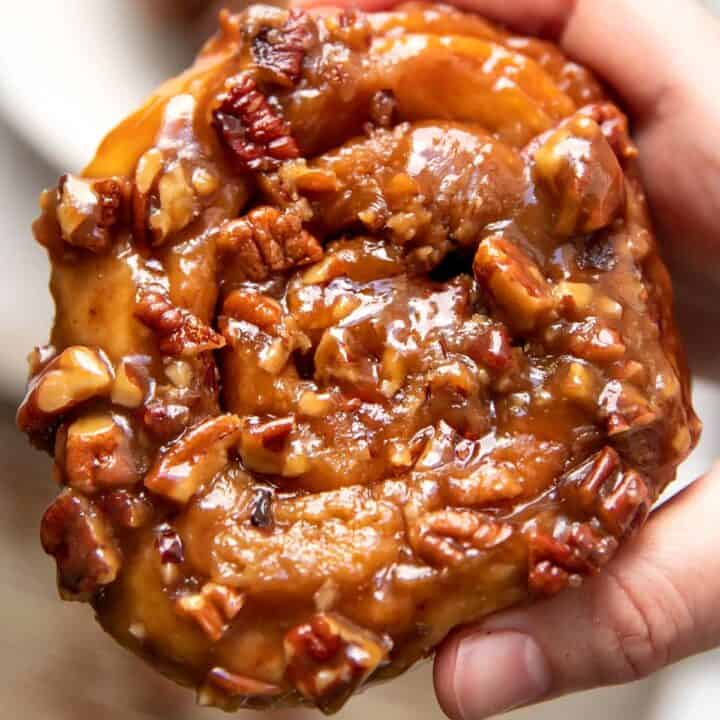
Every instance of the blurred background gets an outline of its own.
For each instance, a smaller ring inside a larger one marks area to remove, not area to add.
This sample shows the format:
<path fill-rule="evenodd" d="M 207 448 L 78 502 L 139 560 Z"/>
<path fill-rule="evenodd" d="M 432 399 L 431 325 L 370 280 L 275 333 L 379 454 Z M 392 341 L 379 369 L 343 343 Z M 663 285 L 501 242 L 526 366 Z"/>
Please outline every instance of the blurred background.
<path fill-rule="evenodd" d="M 155 675 L 97 628 L 86 605 L 59 602 L 55 592 L 54 563 L 41 552 L 38 539 L 39 517 L 54 493 L 48 458 L 32 450 L 14 427 L 14 411 L 25 382 L 25 356 L 32 346 L 46 342 L 53 311 L 47 289 L 48 267 L 44 253 L 33 243 L 30 231 L 40 189 L 55 183 L 61 172 L 81 170 L 102 136 L 157 84 L 189 63 L 211 24 L 201 8 L 212 3 L 195 0 L 189 13 L 180 12 L 174 0 L 38 0 L 5 6 L 0 31 L 0 216 L 0 508 L 0 609 L 5 617 L 0 666 L 5 680 L 0 686 L 0 715 L 28 720 L 61 720 L 101 716 L 106 720 L 201 720 L 219 716 L 216 710 L 195 707 L 192 694 Z M 720 651 L 694 658 L 635 685 L 581 694 L 509 715 L 510 720 L 540 720 L 575 717 L 585 720 L 706 720 L 720 717 Z M 687 308 L 679 291 L 679 312 L 695 376 L 695 403 L 706 428 L 701 446 L 681 469 L 677 489 L 703 473 L 720 454 L 720 337 L 709 330 L 720 325 L 717 317 L 700 317 L 697 308 Z M 424 720 L 443 718 L 432 693 L 431 665 L 427 663 L 387 686 L 373 689 L 350 703 L 339 717 L 343 720 L 413 718 Z M 278 720 L 318 717 L 305 711 L 268 714 Z M 720 14 L 720 0 L 705 1 Z"/>

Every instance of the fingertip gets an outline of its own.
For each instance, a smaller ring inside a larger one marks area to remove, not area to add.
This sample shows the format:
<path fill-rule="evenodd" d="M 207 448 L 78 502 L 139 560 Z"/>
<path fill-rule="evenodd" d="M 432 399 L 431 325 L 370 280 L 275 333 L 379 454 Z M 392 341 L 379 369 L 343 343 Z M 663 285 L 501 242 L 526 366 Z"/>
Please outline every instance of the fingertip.
<path fill-rule="evenodd" d="M 456 636 L 441 651 L 435 664 L 435 684 L 437 696 L 443 711 L 453 720 L 481 720 L 542 699 L 547 695 L 551 685 L 550 667 L 538 643 L 530 635 L 512 631 L 488 632 L 481 629 L 473 631 L 469 630 Z"/>
<path fill-rule="evenodd" d="M 441 709 L 450 720 L 462 720 L 454 686 L 454 679 L 459 641 L 459 633 L 455 634 L 445 641 L 438 651 L 435 658 L 433 676 L 435 692 Z"/>

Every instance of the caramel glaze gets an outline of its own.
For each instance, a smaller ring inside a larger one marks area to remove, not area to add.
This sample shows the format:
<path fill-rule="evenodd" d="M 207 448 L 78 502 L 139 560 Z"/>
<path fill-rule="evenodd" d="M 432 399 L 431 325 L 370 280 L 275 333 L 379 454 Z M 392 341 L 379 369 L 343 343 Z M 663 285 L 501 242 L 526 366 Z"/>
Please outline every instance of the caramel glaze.
<path fill-rule="evenodd" d="M 641 522 L 700 434 L 672 314 L 671 285 L 653 237 L 625 118 L 586 71 L 540 40 L 514 37 L 481 19 L 441 6 L 410 4 L 390 13 L 329 12 L 317 17 L 261 6 L 220 18 L 220 29 L 188 72 L 162 86 L 147 103 L 108 135 L 82 177 L 67 176 L 42 198 L 35 234 L 49 252 L 57 314 L 50 345 L 31 354 L 31 380 L 17 420 L 35 443 L 54 451 L 57 477 L 66 487 L 43 518 L 42 545 L 56 557 L 62 595 L 91 601 L 105 629 L 179 681 L 199 688 L 199 701 L 227 708 L 309 703 L 332 713 L 364 682 L 397 674 L 433 649 L 453 627 L 502 608 L 556 592 L 597 571 Z"/>

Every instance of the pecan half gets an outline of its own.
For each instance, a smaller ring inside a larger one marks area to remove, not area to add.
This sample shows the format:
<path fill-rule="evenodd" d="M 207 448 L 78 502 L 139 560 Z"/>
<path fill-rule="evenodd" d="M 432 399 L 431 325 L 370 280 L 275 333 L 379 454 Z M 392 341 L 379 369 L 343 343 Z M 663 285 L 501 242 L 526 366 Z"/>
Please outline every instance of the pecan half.
<path fill-rule="evenodd" d="M 44 366 L 42 370 L 30 380 L 25 397 L 18 410 L 17 423 L 21 430 L 32 435 L 44 434 L 55 424 L 64 413 L 91 398 L 108 395 L 112 386 L 113 375 L 109 362 L 102 350 L 81 346 L 71 346 L 63 351 Z"/>
<path fill-rule="evenodd" d="M 206 351 L 220 349 L 225 345 L 225 339 L 193 314 L 187 310 L 174 305 L 163 288 L 159 286 L 141 286 L 138 292 L 135 315 L 145 325 L 154 331 L 158 335 L 160 351 L 168 355 L 190 357 Z"/>
<path fill-rule="evenodd" d="M 214 582 L 207 582 L 199 593 L 182 596 L 176 599 L 175 608 L 178 613 L 195 621 L 211 640 L 218 641 L 227 629 L 228 623 L 234 619 L 242 608 L 244 603 L 244 595 L 236 590 Z"/>
<path fill-rule="evenodd" d="M 42 519 L 40 535 L 44 551 L 56 558 L 59 588 L 64 599 L 87 600 L 99 589 L 115 580 L 121 564 L 120 552 L 102 516 L 91 501 L 70 489 L 65 489 L 55 500 L 46 511 Z"/>
<path fill-rule="evenodd" d="M 311 700 L 324 712 L 328 713 L 338 709 L 357 688 L 362 685 L 386 657 L 390 649 L 390 642 L 384 638 L 358 627 L 336 614 L 318 613 L 307 622 L 291 629 L 284 638 L 284 646 L 288 678 L 302 695 Z"/>
<path fill-rule="evenodd" d="M 562 530 L 559 537 L 542 532 L 533 532 L 528 541 L 530 550 L 528 584 L 531 592 L 546 595 L 553 595 L 568 586 L 576 586 L 582 582 L 583 576 L 594 574 L 610 560 L 620 544 L 614 537 L 604 535 L 590 525 L 576 522 Z"/>
<path fill-rule="evenodd" d="M 479 245 L 473 264 L 474 275 L 506 317 L 511 328 L 518 332 L 531 331 L 548 318 L 553 307 L 554 301 L 549 283 L 545 279 L 536 263 L 517 245 L 499 232 L 484 239 Z"/>
<path fill-rule="evenodd" d="M 152 518 L 153 512 L 153 506 L 147 497 L 142 493 L 122 489 L 101 493 L 96 500 L 98 506 L 108 518 L 114 526 L 132 529 L 142 527 L 148 524 Z"/>
<path fill-rule="evenodd" d="M 213 124 L 222 142 L 229 150 L 239 170 L 244 171 L 256 171 L 273 169 L 283 161 L 299 157 L 299 150 L 290 133 L 290 128 L 278 113 L 273 109 L 265 96 L 260 92 L 253 77 L 247 72 L 242 72 L 234 78 L 226 94 L 221 97 L 219 105 L 213 112 Z"/>
<path fill-rule="evenodd" d="M 210 480 L 229 463 L 229 451 L 238 443 L 242 429 L 242 422 L 239 417 L 231 414 L 225 414 L 207 420 L 194 427 L 167 447 L 159 456 L 144 481 L 145 486 L 152 491 L 180 503 L 186 503 L 194 493 Z"/>
<path fill-rule="evenodd" d="M 234 290 L 228 295 L 223 304 L 222 309 L 223 314 L 235 320 L 244 321 L 272 334 L 276 333 L 282 321 L 283 310 L 280 304 L 274 299 L 259 293 L 243 290 Z"/>
<path fill-rule="evenodd" d="M 107 412 L 90 414 L 74 421 L 64 433 L 59 433 L 56 443 L 56 461 L 63 471 L 68 485 L 83 493 L 93 493 L 99 490 L 134 485 L 139 479 L 139 471 L 136 463 L 130 427 L 123 417 Z"/>
<path fill-rule="evenodd" d="M 436 567 L 446 567 L 459 564 L 467 560 L 469 555 L 477 551 L 489 550 L 507 541 L 513 535 L 513 528 L 508 524 L 495 521 L 490 517 L 474 511 L 467 511 L 447 509 L 426 514 L 421 518 L 417 531 L 417 538 L 413 544 L 415 550 L 423 560 Z"/>
<path fill-rule="evenodd" d="M 88 250 L 94 253 L 104 252 L 110 247 L 114 233 L 127 219 L 129 215 L 130 184 L 126 179 L 113 177 L 93 180 L 71 175 L 66 175 L 61 178 L 58 188 L 57 217 L 63 240 L 70 245 Z"/>
<path fill-rule="evenodd" d="M 282 212 L 273 207 L 261 206 L 253 210 L 244 217 L 226 222 L 220 229 L 217 242 L 219 251 L 230 256 L 245 277 L 249 280 L 259 281 L 267 279 L 272 273 L 285 271 L 317 262 L 323 255 L 322 247 L 315 237 L 302 228 L 302 219 L 299 214 L 290 210 Z"/>
<path fill-rule="evenodd" d="M 637 471 L 625 468 L 616 450 L 608 445 L 579 466 L 562 476 L 559 481 L 559 491 L 562 498 L 590 516 L 596 516 L 607 531 L 618 537 L 626 536 L 642 523 L 648 514 L 653 501 L 651 487 Z"/>
<path fill-rule="evenodd" d="M 314 39 L 311 18 L 304 10 L 291 9 L 284 24 L 280 27 L 265 27 L 252 39 L 252 53 L 254 61 L 261 70 L 260 74 L 263 80 L 287 87 L 291 87 L 297 83 L 301 76 L 303 59 Z"/>

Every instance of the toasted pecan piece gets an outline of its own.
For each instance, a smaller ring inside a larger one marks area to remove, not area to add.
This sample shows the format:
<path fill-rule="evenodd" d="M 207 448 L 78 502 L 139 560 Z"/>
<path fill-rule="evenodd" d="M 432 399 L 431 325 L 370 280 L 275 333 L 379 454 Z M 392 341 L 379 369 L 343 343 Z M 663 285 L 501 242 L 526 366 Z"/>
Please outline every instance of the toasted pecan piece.
<path fill-rule="evenodd" d="M 243 423 L 236 415 L 224 414 L 200 423 L 169 445 L 164 452 L 160 453 L 156 462 L 144 480 L 145 486 L 152 491 L 180 503 L 186 503 L 195 492 L 205 483 L 210 480 L 228 464 L 230 451 L 239 441 Z"/>
<path fill-rule="evenodd" d="M 60 591 L 66 599 L 87 600 L 103 586 L 113 583 L 122 564 L 120 551 L 104 518 L 93 502 L 70 489 L 65 489 L 53 502 L 43 516 L 40 533 L 43 550 L 56 558 Z"/>
<path fill-rule="evenodd" d="M 185 357 L 193 356 L 206 351 L 220 349 L 225 345 L 225 339 L 218 333 L 186 309 L 174 305 L 162 287 L 151 285 L 139 288 L 135 314 L 142 323 L 157 333 L 161 352 L 169 355 Z"/>
<path fill-rule="evenodd" d="M 258 88 L 250 72 L 242 72 L 234 78 L 227 91 L 220 99 L 219 105 L 213 112 L 213 122 L 222 142 L 228 149 L 239 170 L 247 171 L 269 170 L 277 166 L 280 162 L 299 157 L 299 151 L 296 143 L 290 133 L 289 127 L 282 118 L 270 105 L 267 99 Z"/>
<path fill-rule="evenodd" d="M 303 228 L 300 215 L 292 211 L 281 211 L 269 206 L 261 206 L 253 210 L 244 217 L 226 222 L 220 229 L 218 236 L 218 249 L 238 266 L 241 272 L 247 279 L 257 281 L 267 279 L 273 272 L 284 272 L 293 268 L 311 264 L 320 260 L 323 254 L 322 247 L 315 237 Z"/>

